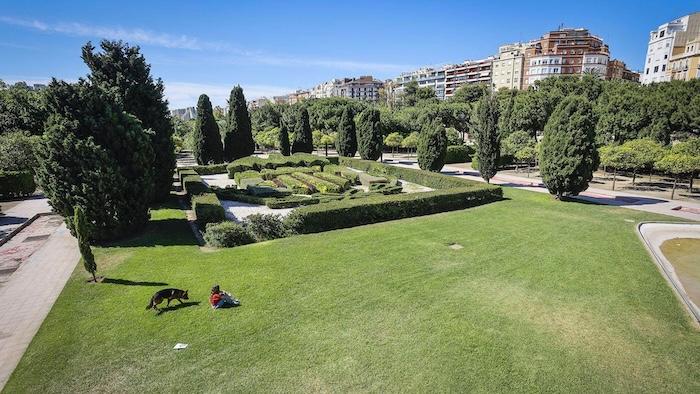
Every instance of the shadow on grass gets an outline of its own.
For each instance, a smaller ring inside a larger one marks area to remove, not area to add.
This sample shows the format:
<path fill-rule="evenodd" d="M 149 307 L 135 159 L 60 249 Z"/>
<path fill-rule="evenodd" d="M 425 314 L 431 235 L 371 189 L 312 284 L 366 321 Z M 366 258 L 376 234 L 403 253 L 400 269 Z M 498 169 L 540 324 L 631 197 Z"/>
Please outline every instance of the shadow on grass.
<path fill-rule="evenodd" d="M 157 316 L 159 316 L 164 313 L 170 312 L 189 307 L 197 306 L 202 302 L 198 301 L 192 301 L 190 302 L 185 302 L 169 306 L 162 308 L 161 307 L 156 315 Z"/>
<path fill-rule="evenodd" d="M 169 283 L 159 282 L 137 281 L 133 281 L 124 279 L 108 278 L 104 278 L 102 283 L 111 284 L 131 286 L 167 286 Z"/>

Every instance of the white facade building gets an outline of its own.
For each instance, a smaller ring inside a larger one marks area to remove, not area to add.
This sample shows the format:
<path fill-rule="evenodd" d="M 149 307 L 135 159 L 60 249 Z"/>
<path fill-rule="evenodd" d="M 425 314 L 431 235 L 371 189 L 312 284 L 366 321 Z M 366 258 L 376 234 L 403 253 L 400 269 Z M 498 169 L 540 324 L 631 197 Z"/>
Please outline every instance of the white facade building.
<path fill-rule="evenodd" d="M 521 89 L 523 81 L 525 58 L 525 50 L 527 45 L 522 43 L 515 43 L 506 45 L 500 46 L 498 56 L 493 60 L 492 73 L 492 88 L 497 91 L 502 88 L 513 89 Z"/>
<path fill-rule="evenodd" d="M 403 73 L 390 81 L 391 88 L 388 94 L 392 99 L 396 99 L 399 95 L 403 93 L 405 86 L 409 83 L 415 81 L 419 87 L 429 87 L 434 90 L 437 98 L 441 100 L 445 99 L 445 72 L 444 68 L 437 69 L 429 68 L 422 68 L 417 70 Z"/>
<path fill-rule="evenodd" d="M 687 41 L 697 38 L 700 34 L 700 13 L 694 13 L 661 25 L 657 29 L 650 32 L 650 35 L 644 68 L 640 79 L 641 83 L 646 84 L 654 82 L 665 82 L 671 80 L 671 71 L 669 65 L 670 59 L 674 54 L 675 48 L 684 48 Z"/>

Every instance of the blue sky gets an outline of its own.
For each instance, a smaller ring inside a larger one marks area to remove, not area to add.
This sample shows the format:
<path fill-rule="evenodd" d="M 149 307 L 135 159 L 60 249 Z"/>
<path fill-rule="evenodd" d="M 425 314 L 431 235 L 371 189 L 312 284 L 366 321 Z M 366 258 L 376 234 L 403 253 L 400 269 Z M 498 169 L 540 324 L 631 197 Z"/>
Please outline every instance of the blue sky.
<path fill-rule="evenodd" d="M 242 84 L 247 98 L 280 94 L 299 88 L 305 88 L 335 77 L 369 75 L 384 79 L 420 66 L 445 64 L 486 57 L 495 53 L 500 44 L 533 39 L 561 24 L 567 27 L 586 27 L 608 43 L 613 57 L 622 59 L 634 70 L 642 67 L 649 31 L 658 25 L 685 14 L 700 11 L 700 0 L 672 1 L 495 1 L 485 2 L 449 1 L 202 1 L 192 2 L 180 1 L 122 0 L 117 2 L 87 1 L 26 1 L 4 1 L 0 11 L 0 80 L 40 82 L 53 77 L 74 81 L 88 72 L 80 58 L 80 47 L 89 39 L 95 43 L 101 38 L 120 39 L 139 45 L 152 66 L 153 75 L 163 78 L 171 108 L 194 105 L 199 94 L 208 93 L 215 104 L 223 105 L 233 84 Z"/>

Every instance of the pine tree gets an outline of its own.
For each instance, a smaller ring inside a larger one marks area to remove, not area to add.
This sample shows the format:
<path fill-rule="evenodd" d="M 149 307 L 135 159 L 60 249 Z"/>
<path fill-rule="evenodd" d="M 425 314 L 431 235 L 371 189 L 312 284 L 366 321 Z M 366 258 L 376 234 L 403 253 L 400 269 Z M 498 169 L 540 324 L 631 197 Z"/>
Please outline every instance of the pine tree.
<path fill-rule="evenodd" d="M 194 142 L 193 153 L 198 164 L 203 165 L 214 163 L 221 163 L 223 160 L 223 147 L 218 126 L 214 118 L 212 106 L 208 96 L 202 93 L 199 98 L 197 106 L 197 114 L 193 138 Z"/>
<path fill-rule="evenodd" d="M 295 130 L 295 138 L 292 147 L 292 153 L 302 152 L 307 153 L 313 153 L 313 138 L 310 126 L 308 110 L 305 108 L 301 108 L 298 114 Z"/>
<path fill-rule="evenodd" d="M 224 160 L 228 162 L 253 154 L 255 149 L 255 145 L 252 134 L 251 126 L 251 122 L 242 88 L 237 84 L 230 93 L 229 106 L 224 133 Z"/>
<path fill-rule="evenodd" d="M 427 125 L 421 133 L 419 137 L 417 154 L 419 167 L 424 170 L 439 172 L 445 164 L 446 153 L 447 149 L 447 139 L 445 127 L 436 120 L 431 124 Z"/>
<path fill-rule="evenodd" d="M 290 141 L 288 132 L 286 124 L 282 121 L 280 121 L 279 132 L 278 134 L 280 151 L 282 155 L 286 156 L 290 156 Z"/>
<path fill-rule="evenodd" d="M 336 140 L 336 146 L 339 156 L 349 157 L 353 157 L 357 151 L 357 139 L 353 113 L 351 108 L 348 104 L 345 108 L 342 113 L 338 127 L 338 134 Z"/>
<path fill-rule="evenodd" d="M 565 98 L 561 101 L 552 114 L 544 129 L 544 135 L 541 145 L 541 153 L 540 168 L 543 180 L 550 193 L 561 199 L 564 194 L 577 195 L 588 188 L 589 183 L 593 177 L 593 171 L 599 166 L 599 157 L 595 145 L 595 120 L 591 103 L 585 97 L 572 95 Z"/>
<path fill-rule="evenodd" d="M 91 221 L 89 238 L 93 240 L 107 240 L 133 234 L 148 221 L 148 206 L 152 200 L 153 186 L 153 150 L 149 136 L 144 132 L 138 119 L 124 111 L 112 94 L 83 80 L 74 85 L 54 80 L 46 90 L 48 110 L 52 113 L 47 123 L 42 141 L 37 150 L 39 162 L 36 177 L 55 211 L 65 217 L 67 226 L 74 232 L 73 209 L 79 204 Z"/>
<path fill-rule="evenodd" d="M 373 108 L 369 108 L 360 113 L 358 120 L 357 131 L 358 150 L 362 159 L 375 161 L 380 158 L 383 146 L 383 135 L 380 120 L 380 115 L 379 111 Z"/>
<path fill-rule="evenodd" d="M 498 131 L 498 102 L 493 94 L 487 92 L 479 101 L 476 113 L 477 117 L 476 121 L 477 147 L 476 152 L 480 174 L 484 180 L 488 182 L 495 176 L 497 172 L 500 153 L 500 141 Z"/>
<path fill-rule="evenodd" d="M 169 196 L 175 164 L 175 149 L 172 137 L 174 130 L 169 113 L 167 100 L 164 99 L 164 86 L 161 79 L 154 80 L 150 73 L 150 66 L 140 52 L 139 47 L 133 47 L 120 41 L 102 40 L 101 45 L 102 53 L 95 53 L 95 47 L 89 42 L 82 48 L 82 57 L 91 72 L 88 77 L 92 83 L 116 94 L 124 110 L 140 120 L 144 130 L 152 130 L 151 141 L 154 153 L 154 160 L 152 165 L 154 177 L 154 200 L 161 201 Z"/>
<path fill-rule="evenodd" d="M 91 274 L 94 282 L 97 282 L 96 273 L 97 266 L 89 243 L 89 230 L 87 226 L 87 220 L 83 210 L 78 204 L 74 208 L 74 215 L 73 220 L 76 237 L 78 241 L 79 250 L 81 255 L 81 259 L 83 263 L 85 270 Z"/>

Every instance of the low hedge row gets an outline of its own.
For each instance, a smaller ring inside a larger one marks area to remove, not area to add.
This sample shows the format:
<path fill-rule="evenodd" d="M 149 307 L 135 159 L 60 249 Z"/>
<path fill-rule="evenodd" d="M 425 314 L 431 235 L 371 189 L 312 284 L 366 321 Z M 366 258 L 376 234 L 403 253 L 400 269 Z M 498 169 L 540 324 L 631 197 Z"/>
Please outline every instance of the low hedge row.
<path fill-rule="evenodd" d="M 315 197 L 309 197 L 289 195 L 289 191 L 285 191 L 271 195 L 253 195 L 249 194 L 244 191 L 231 188 L 225 188 L 221 189 L 215 189 L 216 194 L 220 199 L 225 200 L 237 201 L 252 204 L 261 205 L 265 205 L 272 209 L 291 208 L 304 205 L 319 204 L 319 199 Z"/>
<path fill-rule="evenodd" d="M 313 175 L 314 176 L 321 179 L 326 181 L 331 182 L 339 186 L 344 190 L 351 188 L 351 183 L 348 179 L 341 176 L 336 175 L 329 172 L 314 172 Z"/>
<path fill-rule="evenodd" d="M 186 168 L 182 169 L 178 169 L 178 178 L 180 182 L 184 189 L 184 179 L 186 176 L 195 175 L 199 175 L 197 172 L 190 168 Z"/>
<path fill-rule="evenodd" d="M 300 194 L 311 194 L 314 190 L 310 186 L 296 178 L 289 175 L 280 175 L 275 179 L 279 182 L 286 188 L 292 190 L 293 193 Z"/>
<path fill-rule="evenodd" d="M 465 163 L 469 162 L 474 151 L 472 148 L 466 145 L 452 145 L 447 147 L 445 162 L 446 164 L 461 163 Z"/>
<path fill-rule="evenodd" d="M 316 172 L 321 170 L 320 166 L 316 166 L 308 167 L 302 166 L 300 167 L 279 167 L 275 169 L 262 169 L 260 173 L 263 179 L 267 180 L 271 180 L 280 175 L 291 174 L 295 172 L 311 173 Z"/>
<path fill-rule="evenodd" d="M 361 199 L 351 199 L 304 207 L 294 210 L 285 220 L 288 227 L 298 233 L 313 233 L 357 226 L 386 221 L 463 209 L 495 201 L 501 198 L 501 189 L 492 187 L 478 188 L 465 187 L 463 188 L 438 190 L 430 192 L 381 196 Z"/>
<path fill-rule="evenodd" d="M 192 209 L 195 215 L 196 221 L 200 228 L 206 228 L 207 223 L 217 223 L 225 220 L 225 212 L 216 194 L 212 193 L 205 193 L 198 195 L 192 196 L 191 200 L 192 204 Z"/>
<path fill-rule="evenodd" d="M 328 160 L 322 157 L 306 153 L 296 153 L 290 156 L 284 156 L 280 154 L 270 154 L 267 159 L 261 158 L 254 156 L 250 156 L 238 159 L 228 164 L 226 168 L 229 174 L 229 178 L 233 179 L 235 173 L 250 170 L 260 171 L 263 169 L 275 169 L 281 167 L 302 167 L 319 166 L 321 168 L 330 163 Z"/>
<path fill-rule="evenodd" d="M 210 193 L 211 189 L 204 183 L 199 175 L 187 175 L 183 178 L 182 185 L 183 189 L 190 197 L 206 193 Z"/>
<path fill-rule="evenodd" d="M 327 165 L 323 168 L 323 172 L 331 173 L 332 174 L 341 176 L 350 180 L 352 184 L 359 184 L 359 173 L 349 169 L 348 167 L 332 164 L 329 165 Z"/>
<path fill-rule="evenodd" d="M 234 178 L 235 181 L 237 185 L 242 186 L 242 182 L 240 182 L 244 179 L 252 179 L 256 178 L 260 180 L 256 183 L 259 183 L 263 181 L 263 179 L 261 173 L 257 171 L 253 170 L 245 170 L 247 171 L 243 171 L 235 173 Z"/>
<path fill-rule="evenodd" d="M 30 195 L 34 193 L 36 189 L 36 184 L 32 173 L 28 171 L 0 171 L 0 197 L 5 198 L 12 198 Z"/>
<path fill-rule="evenodd" d="M 183 167 L 183 169 L 191 170 L 200 175 L 205 175 L 222 174 L 227 172 L 227 165 L 230 163 L 219 163 L 221 164 L 200 165 L 188 167 Z"/>
<path fill-rule="evenodd" d="M 253 243 L 256 241 L 252 232 L 244 226 L 230 221 L 218 223 L 210 223 L 206 225 L 206 231 L 204 235 L 204 239 L 209 246 L 216 247 L 233 247 Z"/>
<path fill-rule="evenodd" d="M 298 172 L 292 174 L 292 176 L 299 180 L 312 186 L 313 188 L 322 193 L 340 193 L 344 190 L 342 187 L 336 184 L 316 177 L 310 174 Z"/>

